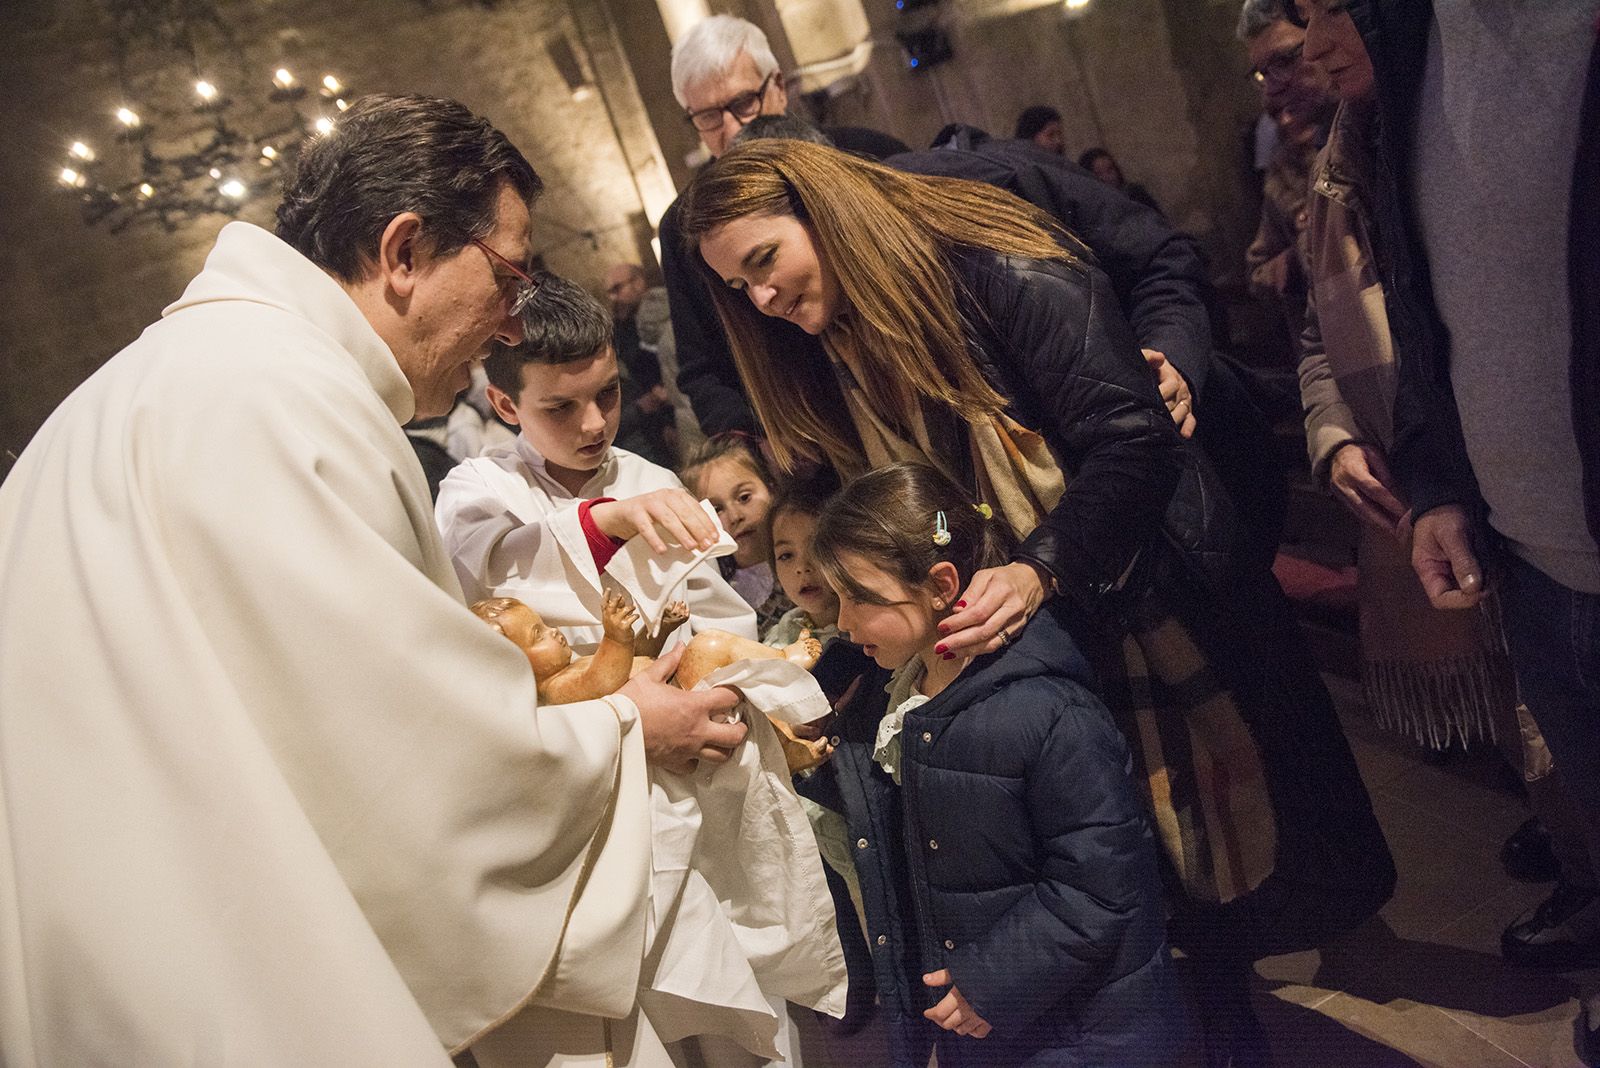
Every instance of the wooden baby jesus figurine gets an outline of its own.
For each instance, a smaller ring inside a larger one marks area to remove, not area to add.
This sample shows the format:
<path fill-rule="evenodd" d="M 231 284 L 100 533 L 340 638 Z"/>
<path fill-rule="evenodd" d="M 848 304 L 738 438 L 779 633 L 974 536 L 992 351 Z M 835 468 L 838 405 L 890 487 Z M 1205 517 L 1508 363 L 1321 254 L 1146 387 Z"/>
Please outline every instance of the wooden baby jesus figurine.
<path fill-rule="evenodd" d="M 608 590 L 602 603 L 603 636 L 593 655 L 575 657 L 561 629 L 546 624 L 532 608 L 516 598 L 494 598 L 473 603 L 471 610 L 521 649 L 533 668 L 539 700 L 553 705 L 590 700 L 614 694 L 634 674 L 648 666 L 660 652 L 669 634 L 689 618 L 687 605 L 679 600 L 668 605 L 655 638 L 636 635 L 637 609 L 625 595 Z M 720 629 L 697 632 L 688 642 L 674 676 L 674 684 L 687 691 L 712 672 L 737 661 L 749 659 L 786 659 L 807 671 L 816 665 L 822 645 L 806 631 L 791 645 L 777 649 Z M 796 735 L 791 725 L 774 719 L 791 773 L 819 765 L 831 748 L 824 739 L 807 740 Z"/>

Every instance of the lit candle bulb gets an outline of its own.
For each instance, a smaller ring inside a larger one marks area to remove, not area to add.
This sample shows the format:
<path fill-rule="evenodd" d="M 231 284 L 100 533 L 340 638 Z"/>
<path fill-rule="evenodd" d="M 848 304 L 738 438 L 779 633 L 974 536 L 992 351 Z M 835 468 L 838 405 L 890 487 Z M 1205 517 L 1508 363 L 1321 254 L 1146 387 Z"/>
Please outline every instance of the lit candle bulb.
<path fill-rule="evenodd" d="M 262 157 L 267 160 L 275 160 L 278 156 L 277 150 L 272 145 L 267 145 L 262 148 L 261 153 Z"/>
<path fill-rule="evenodd" d="M 62 169 L 59 175 L 59 181 L 64 185 L 70 187 L 82 187 L 86 182 L 86 178 L 77 171 L 69 167 Z"/>
<path fill-rule="evenodd" d="M 291 89 L 295 84 L 295 79 L 290 71 L 285 68 L 279 68 L 275 73 L 274 78 L 274 82 L 281 89 Z"/>
<path fill-rule="evenodd" d="M 155 192 L 154 186 L 147 182 L 143 182 L 138 187 L 138 192 L 141 198 L 147 199 L 153 196 Z"/>
<path fill-rule="evenodd" d="M 349 104 L 344 98 L 339 98 L 335 100 L 335 104 L 338 110 L 342 112 L 348 109 Z"/>
<path fill-rule="evenodd" d="M 322 83 L 328 93 L 339 93 L 343 87 L 341 83 L 333 74 L 328 74 L 323 78 Z"/>
<path fill-rule="evenodd" d="M 74 141 L 69 149 L 70 154 L 74 157 L 85 162 L 91 162 L 95 157 L 95 153 L 84 143 L 80 141 Z"/>
<path fill-rule="evenodd" d="M 116 117 L 123 126 L 130 129 L 138 127 L 141 121 L 139 116 L 126 106 L 117 108 Z"/>
<path fill-rule="evenodd" d="M 231 178 L 219 185 L 219 191 L 224 195 L 232 199 L 241 199 L 246 195 L 247 187 L 243 182 L 235 178 Z"/>
<path fill-rule="evenodd" d="M 333 124 L 332 120 L 326 117 L 320 117 L 315 121 L 314 126 L 318 134 L 325 135 L 329 134 L 333 128 Z"/>
<path fill-rule="evenodd" d="M 215 100 L 218 94 L 217 88 L 211 83 L 205 80 L 200 80 L 195 83 L 195 90 L 197 94 L 204 102 L 209 103 Z"/>

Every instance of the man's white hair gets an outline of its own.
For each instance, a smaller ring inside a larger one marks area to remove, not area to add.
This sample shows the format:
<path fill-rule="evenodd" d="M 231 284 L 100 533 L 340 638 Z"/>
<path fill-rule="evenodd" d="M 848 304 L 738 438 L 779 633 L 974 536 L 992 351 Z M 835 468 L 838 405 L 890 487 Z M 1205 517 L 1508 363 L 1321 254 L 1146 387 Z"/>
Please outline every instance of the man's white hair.
<path fill-rule="evenodd" d="M 777 70 L 779 65 L 762 30 L 746 20 L 727 15 L 713 15 L 693 25 L 673 47 L 671 65 L 671 79 L 675 96 L 681 106 L 687 107 L 686 98 L 688 86 L 727 75 L 742 52 L 748 54 L 754 62 L 758 73 L 763 79 Z"/>
<path fill-rule="evenodd" d="M 1279 0 L 1245 0 L 1236 29 L 1238 39 L 1247 43 L 1270 27 L 1273 23 L 1286 20 L 1284 10 Z"/>

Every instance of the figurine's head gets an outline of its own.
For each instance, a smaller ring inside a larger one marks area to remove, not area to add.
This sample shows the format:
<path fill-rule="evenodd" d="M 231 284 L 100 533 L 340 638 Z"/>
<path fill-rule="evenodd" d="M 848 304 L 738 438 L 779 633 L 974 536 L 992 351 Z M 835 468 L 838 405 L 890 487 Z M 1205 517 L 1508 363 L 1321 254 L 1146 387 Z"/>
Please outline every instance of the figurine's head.
<path fill-rule="evenodd" d="M 569 665 L 573 658 L 573 653 L 563 633 L 557 628 L 546 624 L 538 613 L 516 598 L 494 598 L 476 602 L 471 607 L 471 611 L 523 650 L 537 679 L 542 681 Z"/>

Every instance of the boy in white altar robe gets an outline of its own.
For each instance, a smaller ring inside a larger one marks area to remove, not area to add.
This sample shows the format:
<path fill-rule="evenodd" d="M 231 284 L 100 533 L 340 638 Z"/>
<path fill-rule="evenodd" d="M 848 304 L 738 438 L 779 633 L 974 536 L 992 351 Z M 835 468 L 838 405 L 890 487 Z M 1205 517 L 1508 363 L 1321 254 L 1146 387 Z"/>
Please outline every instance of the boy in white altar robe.
<path fill-rule="evenodd" d="M 735 548 L 722 530 L 711 544 L 689 533 L 688 520 L 717 525 L 713 513 L 690 496 L 673 473 L 612 444 L 619 422 L 620 394 L 610 318 L 600 303 L 570 280 L 545 275 L 523 313 L 524 338 L 516 345 L 495 344 L 486 362 L 490 401 L 503 419 L 520 427 L 517 441 L 460 464 L 442 483 L 435 513 L 468 598 L 513 597 L 531 606 L 579 652 L 591 652 L 601 639 L 604 591 L 621 587 L 639 608 L 645 628 L 653 634 L 666 602 L 679 596 L 689 604 L 689 620 L 677 634 L 716 628 L 755 639 L 755 613 L 721 577 L 713 559 Z M 795 1060 L 783 999 L 840 1014 L 843 1006 L 843 962 L 819 859 L 776 737 L 763 716 L 754 715 L 752 740 L 724 771 L 685 776 L 657 771 L 652 794 L 653 885 L 641 1006 L 662 1038 L 696 1042 L 695 1056 L 715 1066 Z M 808 672 L 764 664 L 740 670 L 737 664 L 710 677 L 739 689 L 749 707 L 799 723 L 828 714 L 828 705 Z M 625 546 L 610 530 L 639 534 Z M 666 521 L 634 518 L 644 510 Z"/>
<path fill-rule="evenodd" d="M 503 420 L 520 428 L 516 440 L 461 463 L 442 481 L 435 515 L 469 603 L 492 597 L 514 597 L 536 608 L 547 623 L 560 628 L 579 654 L 591 652 L 600 640 L 605 566 L 618 545 L 637 530 L 657 553 L 667 546 L 656 526 L 673 542 L 708 549 L 715 539 L 691 534 L 705 530 L 706 517 L 674 473 L 614 444 L 620 416 L 620 373 L 611 341 L 612 322 L 602 306 L 579 286 L 563 277 L 543 276 L 524 313 L 524 338 L 516 345 L 495 344 L 485 362 L 489 400 Z M 722 629 L 746 638 L 757 638 L 754 614 L 710 561 L 690 571 L 682 594 L 691 614 L 677 642 L 705 629 Z"/>

